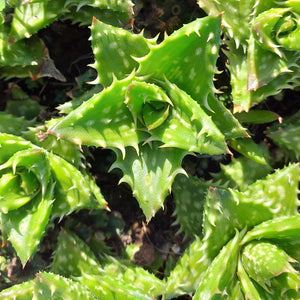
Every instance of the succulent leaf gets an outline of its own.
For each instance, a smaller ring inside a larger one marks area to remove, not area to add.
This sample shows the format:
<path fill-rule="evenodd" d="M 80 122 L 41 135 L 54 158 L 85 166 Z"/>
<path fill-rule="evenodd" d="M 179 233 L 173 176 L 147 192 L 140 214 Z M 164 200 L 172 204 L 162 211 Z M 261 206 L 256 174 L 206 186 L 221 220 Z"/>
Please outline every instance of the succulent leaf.
<path fill-rule="evenodd" d="M 267 131 L 267 135 L 281 148 L 286 152 L 291 159 L 297 160 L 300 156 L 300 142 L 299 138 L 300 134 L 300 120 L 299 122 L 300 111 L 290 117 L 285 119 L 284 119 L 282 123 L 273 124 Z"/>
<path fill-rule="evenodd" d="M 81 149 L 75 144 L 63 139 L 59 140 L 54 136 L 50 135 L 47 135 L 46 131 L 45 126 L 38 126 L 36 127 L 30 127 L 27 131 L 23 132 L 22 136 L 26 139 L 30 141 L 34 144 L 49 151 L 50 152 L 62 158 L 73 165 L 78 168 L 82 166 L 82 162 L 83 154 Z"/>
<path fill-rule="evenodd" d="M 5 289 L 0 292 L 0 299 L 7 300 L 30 300 L 33 298 L 34 292 L 34 280 L 30 280 L 13 286 L 9 288 Z"/>
<path fill-rule="evenodd" d="M 79 9 L 73 6 L 69 8 L 69 12 L 60 18 L 63 20 L 70 20 L 73 24 L 77 24 L 80 26 L 91 26 L 93 18 L 100 20 L 105 23 L 118 27 L 122 27 L 129 21 L 132 16 L 132 11 L 117 11 L 113 10 L 96 8 L 91 6 L 84 6 Z M 121 1 L 124 3 L 126 2 Z"/>
<path fill-rule="evenodd" d="M 10 42 L 6 26 L 0 27 L 0 63 L 1 77 L 11 78 L 14 77 L 30 77 L 34 80 L 45 76 L 52 77 L 58 80 L 65 81 L 64 76 L 56 68 L 53 62 L 49 56 L 48 50 L 40 38 L 34 37 L 24 40 L 20 40 L 13 43 Z"/>
<path fill-rule="evenodd" d="M 98 277 L 92 276 L 88 274 L 83 274 L 83 276 L 78 279 L 81 284 L 87 286 L 93 293 L 98 299 L 102 299 L 113 300 L 117 299 L 140 300 L 152 300 L 154 297 L 149 296 L 130 284 L 117 280 L 113 279 L 109 277 Z"/>
<path fill-rule="evenodd" d="M 7 134 L 0 133 L 1 155 L 1 162 L 0 171 L 1 181 L 0 190 L 1 220 L 2 232 L 12 243 L 23 264 L 25 264 L 36 249 L 48 223 L 56 216 L 62 217 L 76 210 L 84 208 L 103 208 L 107 205 L 99 189 L 95 187 L 90 177 L 81 172 L 72 165 L 60 157 L 34 145 L 22 138 Z"/>
<path fill-rule="evenodd" d="M 29 127 L 33 125 L 33 121 L 28 121 L 23 118 L 25 117 L 22 117 L 18 118 L 10 114 L 1 111 L 0 114 L 0 132 L 2 133 L 6 133 L 15 135 L 19 135 Z"/>
<path fill-rule="evenodd" d="M 258 180 L 253 184 L 244 192 L 240 192 L 230 189 L 213 188 L 208 191 L 205 205 L 203 226 L 204 230 L 204 244 L 207 248 L 208 256 L 214 258 L 221 248 L 234 234 L 234 229 L 242 229 L 247 226 L 248 228 L 256 225 L 262 222 L 276 217 L 293 215 L 297 214 L 298 201 L 297 199 L 299 175 L 299 168 L 297 164 L 289 166 L 270 175 L 266 179 Z"/>
<path fill-rule="evenodd" d="M 235 139 L 231 139 L 228 144 L 235 150 L 242 154 L 246 157 L 252 159 L 254 162 L 265 165 L 267 164 L 266 160 L 259 146 L 250 138 L 239 138 Z"/>
<path fill-rule="evenodd" d="M 255 226 L 252 230 L 247 232 L 247 235 L 243 239 L 241 243 L 244 244 L 256 239 L 260 240 L 261 239 L 267 239 L 277 243 L 279 239 L 282 243 L 284 241 L 288 242 L 299 243 L 300 237 L 299 238 L 300 226 L 300 218 L 299 214 L 294 216 L 284 216 L 269 220 L 261 223 Z"/>
<path fill-rule="evenodd" d="M 244 230 L 241 233 L 237 232 L 232 240 L 226 244 L 210 265 L 207 270 L 202 281 L 197 289 L 193 299 L 197 300 L 200 299 L 212 299 L 216 294 L 225 295 L 229 292 L 228 288 L 231 284 L 235 277 L 235 270 L 237 266 L 237 262 L 239 250 L 239 242 L 241 238 L 244 234 Z"/>
<path fill-rule="evenodd" d="M 23 265 L 25 265 L 28 260 L 36 250 L 48 224 L 51 213 L 53 201 L 53 184 L 51 189 L 50 187 L 44 196 L 40 194 L 38 195 L 27 204 L 22 207 L 22 209 L 12 210 L 6 213 L 1 213 L 0 218 L 3 233 L 7 236 L 17 253 Z"/>
<path fill-rule="evenodd" d="M 29 37 L 40 29 L 44 28 L 55 20 L 61 15 L 68 11 L 64 8 L 64 1 L 46 1 L 30 3 L 23 5 L 19 0 L 18 3 L 15 7 L 13 16 L 13 20 L 11 25 L 10 36 L 14 41 Z"/>
<path fill-rule="evenodd" d="M 240 258 L 239 257 L 238 263 L 237 274 L 239 278 L 245 299 L 251 299 L 255 300 L 266 299 L 270 299 L 268 293 L 253 281 L 249 276 L 245 270 Z"/>
<path fill-rule="evenodd" d="M 95 195 L 91 187 L 89 183 L 89 179 L 83 176 L 85 175 L 68 162 L 53 154 L 47 152 L 47 157 L 49 162 L 49 166 L 51 170 L 51 174 L 55 182 L 56 182 L 54 190 L 55 196 L 55 201 L 53 205 L 52 216 L 58 216 L 61 218 L 65 215 L 69 214 L 74 211 L 85 208 L 87 209 L 100 208 L 100 207 L 104 208 L 107 204 L 104 198 L 98 189 L 98 195 Z"/>
<path fill-rule="evenodd" d="M 107 256 L 102 259 L 100 264 L 95 256 L 86 244 L 75 235 L 69 232 L 63 231 L 59 234 L 58 247 L 55 253 L 51 271 L 67 276 L 72 277 L 77 281 L 86 286 L 100 299 L 123 299 L 128 292 L 128 299 L 152 299 L 151 297 L 161 294 L 164 287 L 163 282 L 142 268 L 128 263 L 124 263 L 120 260 Z"/>
<path fill-rule="evenodd" d="M 209 1 L 203 0 L 198 3 L 209 15 L 217 15 L 222 13 L 222 21 L 224 26 L 224 30 L 231 40 L 225 42 L 230 50 L 225 52 L 229 59 L 229 68 L 231 75 L 232 93 L 236 113 L 243 110 L 247 111 L 254 105 L 260 102 L 270 95 L 274 95 L 279 93 L 281 89 L 288 88 L 299 85 L 299 53 L 297 39 L 300 33 L 299 24 L 299 14 L 297 1 L 249 1 L 245 4 L 238 0 L 229 1 L 220 1 L 212 3 Z"/>
<path fill-rule="evenodd" d="M 158 45 L 152 45 L 149 54 L 141 58 L 137 59 L 140 65 L 137 74 L 142 76 L 151 74 L 152 77 L 159 80 L 167 79 L 189 94 L 195 100 L 203 106 L 207 103 L 207 95 L 214 91 L 213 82 L 213 76 L 215 72 L 215 64 L 218 56 L 220 36 L 220 17 L 208 17 L 196 20 L 184 26 L 169 36 L 165 38 L 163 42 Z"/>
<path fill-rule="evenodd" d="M 230 37 L 234 39 L 235 43 L 235 47 L 238 48 L 241 44 L 242 46 L 246 45 L 248 36 L 250 32 L 248 24 L 251 22 L 251 16 L 253 12 L 254 7 L 257 1 L 256 0 L 244 1 L 235 0 L 223 1 L 218 1 L 200 0 L 199 3 L 200 6 L 207 14 L 215 16 L 221 14 L 222 18 L 222 24 L 226 32 Z"/>
<path fill-rule="evenodd" d="M 81 1 L 71 0 L 63 1 L 57 0 L 51 1 L 29 1 L 25 4 L 20 1 L 16 3 L 13 16 L 13 20 L 11 26 L 10 35 L 13 40 L 19 40 L 23 38 L 28 38 L 39 30 L 47 26 L 65 14 L 66 14 L 68 18 L 69 9 L 75 6 L 77 10 L 88 5 L 94 7 L 95 10 L 110 11 L 118 12 L 126 15 L 129 20 L 132 10 L 133 3 L 130 1 L 113 1 L 115 2 L 105 0 L 99 1 Z M 91 14 L 88 23 L 90 25 L 92 21 Z"/>
<path fill-rule="evenodd" d="M 194 235 L 201 236 L 202 234 L 202 221 L 204 206 L 207 190 L 211 186 L 211 182 L 208 182 L 191 177 L 187 177 L 183 175 L 178 175 L 175 179 L 172 188 L 174 199 L 176 206 L 175 210 L 174 215 L 176 215 L 176 225 L 179 224 L 180 226 L 180 231 L 183 231 L 187 237 L 193 237 Z"/>
<path fill-rule="evenodd" d="M 124 152 L 124 148 L 128 146 L 137 147 L 138 143 L 148 136 L 144 133 L 136 131 L 134 122 L 129 110 L 124 104 L 126 91 L 129 85 L 133 80 L 135 76 L 131 75 L 125 79 L 119 81 L 115 81 L 111 86 L 96 94 L 89 100 L 84 103 L 64 118 L 58 120 L 49 126 L 48 131 L 59 137 L 65 138 L 77 144 L 92 145 L 102 147 L 113 147 L 118 148 Z"/>
<path fill-rule="evenodd" d="M 77 167 L 82 166 L 82 161 L 83 155 L 78 146 L 66 140 L 58 140 L 53 136 L 46 134 L 45 126 L 31 127 L 34 125 L 34 121 L 27 121 L 22 117 L 18 117 L 8 114 L 4 112 L 0 112 L 0 132 L 20 136 L 33 143 L 31 144 L 28 142 L 29 147 L 33 146 L 33 144 L 42 148 L 46 149 L 51 152 L 60 156 Z"/>
<path fill-rule="evenodd" d="M 83 1 L 79 0 L 67 0 L 66 2 L 66 6 L 68 6 L 76 4 L 78 5 L 78 10 L 82 5 L 87 5 L 101 9 L 106 9 L 111 11 L 126 12 L 132 12 L 132 9 L 134 4 L 129 0 L 113 0 L 115 1 L 107 0 L 87 0 Z"/>
<path fill-rule="evenodd" d="M 94 254 L 88 246 L 76 235 L 70 232 L 63 230 L 59 232 L 57 247 L 53 258 L 53 262 L 51 266 L 51 271 L 66 277 L 72 276 L 77 277 L 81 276 L 83 273 L 100 275 L 102 272 L 102 268 Z"/>
<path fill-rule="evenodd" d="M 22 138 L 11 134 L 1 133 L 0 134 L 0 143 L 1 147 L 0 156 L 0 164 L 3 164 L 17 152 L 20 151 L 33 148 L 37 150 L 39 149 L 38 147 L 33 145 L 31 142 L 26 140 Z"/>
<path fill-rule="evenodd" d="M 39 299 L 47 299 L 51 298 L 56 299 L 82 299 L 84 300 L 97 299 L 92 293 L 92 292 L 82 285 L 70 279 L 54 274 L 46 272 L 42 272 L 37 274 L 36 273 L 35 287 L 34 285 L 35 291 L 35 296 Z"/>
<path fill-rule="evenodd" d="M 114 76 L 120 80 L 126 78 L 132 71 L 138 67 L 138 63 L 131 57 L 140 57 L 146 55 L 149 51 L 150 43 L 140 34 L 133 34 L 124 29 L 115 27 L 94 19 L 91 28 L 92 45 L 95 58 L 95 62 L 92 66 L 98 71 L 98 77 L 93 83 L 100 83 L 105 86 L 109 86 L 113 81 Z"/>
<path fill-rule="evenodd" d="M 268 242 L 260 241 L 252 241 L 247 244 L 243 249 L 241 259 L 245 270 L 249 275 L 252 278 L 264 288 L 268 290 L 266 284 L 274 277 L 276 277 L 283 273 L 288 272 L 291 274 L 297 274 L 296 270 L 291 266 L 290 261 L 292 261 L 288 255 L 284 251 L 274 244 Z"/>
<path fill-rule="evenodd" d="M 111 168 L 120 168 L 124 174 L 120 182 L 125 182 L 129 184 L 133 190 L 133 194 L 136 198 L 148 221 L 155 214 L 158 209 L 162 207 L 165 199 L 171 189 L 172 183 L 175 177 L 179 173 L 186 173 L 181 167 L 181 162 L 183 158 L 187 153 L 184 150 L 168 148 L 160 148 L 160 143 L 152 143 L 152 147 L 148 144 L 139 147 L 139 154 L 132 148 L 126 148 L 125 160 L 122 158 L 121 154 L 117 152 L 117 159 Z"/>
<path fill-rule="evenodd" d="M 205 260 L 205 255 L 203 245 L 199 237 L 196 236 L 195 240 L 192 243 L 186 250 L 175 267 L 171 272 L 169 277 L 167 279 L 166 284 L 165 295 L 168 300 L 176 296 L 184 294 L 190 294 L 194 292 L 199 285 L 209 265 L 209 261 Z"/>
<path fill-rule="evenodd" d="M 142 123 L 151 134 L 151 140 L 159 140 L 164 143 L 164 147 L 175 147 L 191 151 L 202 153 L 220 154 L 226 152 L 226 146 L 224 137 L 212 121 L 196 102 L 183 91 L 168 82 L 164 85 L 167 94 L 160 88 L 155 85 L 140 82 L 140 83 L 133 82 L 128 88 L 125 102 L 131 112 L 136 123 L 137 118 Z"/>
<path fill-rule="evenodd" d="M 276 113 L 268 110 L 251 110 L 247 112 L 243 112 L 234 114 L 235 118 L 240 122 L 242 123 L 255 124 L 260 124 L 269 123 L 277 120 L 281 117 Z"/>

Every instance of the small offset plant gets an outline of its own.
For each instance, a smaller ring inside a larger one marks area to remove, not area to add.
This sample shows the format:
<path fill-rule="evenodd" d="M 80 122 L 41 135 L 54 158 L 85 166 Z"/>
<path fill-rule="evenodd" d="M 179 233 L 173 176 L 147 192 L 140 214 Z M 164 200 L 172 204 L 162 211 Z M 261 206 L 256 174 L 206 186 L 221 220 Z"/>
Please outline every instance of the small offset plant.
<path fill-rule="evenodd" d="M 0 299 L 47 299 L 51 298 L 90 299 L 153 299 L 160 296 L 167 300 L 187 293 L 197 299 L 300 299 L 300 223 L 298 193 L 300 170 L 297 162 L 299 155 L 299 112 L 279 123 L 280 117 L 276 113 L 252 107 L 284 88 L 297 87 L 299 82 L 300 1 L 199 1 L 207 16 L 193 21 L 165 37 L 161 43 L 124 29 L 120 25 L 129 17 L 133 4 L 129 1 L 39 1 L 28 1 L 9 1 L 2 6 L 3 23 L 1 27 L 0 70 L 2 76 L 8 78 L 12 76 L 37 78 L 43 76 L 51 76 L 60 80 L 65 80 L 55 66 L 42 42 L 34 34 L 57 19 L 66 20 L 90 26 L 92 47 L 95 60 L 93 67 L 99 76 L 91 83 L 96 86 L 77 98 L 58 107 L 62 116 L 38 125 L 32 121 L 9 114 L 8 107 L 0 116 L 0 209 L 1 232 L 11 243 L 24 265 L 35 253 L 43 236 L 54 220 L 82 209 L 107 209 L 107 204 L 94 180 L 86 168 L 84 146 L 90 146 L 113 149 L 117 157 L 110 169 L 121 169 L 123 176 L 120 181 L 128 184 L 148 222 L 163 208 L 166 197 L 172 192 L 174 196 L 176 221 L 184 235 L 192 241 L 170 274 L 160 279 L 149 271 L 134 265 L 127 259 L 121 259 L 105 254 L 98 256 L 77 236 L 68 229 L 60 232 L 52 264 L 48 270 L 41 270 L 35 278 L 2 291 Z M 205 155 L 210 157 L 231 154 L 231 163 L 220 165 L 221 171 L 211 175 L 212 181 L 188 175 L 182 166 L 183 159 L 188 155 Z M 281 149 L 287 164 L 276 171 L 267 145 L 255 143 L 247 126 L 253 124 L 272 123 L 265 134 Z M 214 84 L 221 48 L 228 58 L 232 92 L 226 95 L 233 108 L 223 102 Z"/>

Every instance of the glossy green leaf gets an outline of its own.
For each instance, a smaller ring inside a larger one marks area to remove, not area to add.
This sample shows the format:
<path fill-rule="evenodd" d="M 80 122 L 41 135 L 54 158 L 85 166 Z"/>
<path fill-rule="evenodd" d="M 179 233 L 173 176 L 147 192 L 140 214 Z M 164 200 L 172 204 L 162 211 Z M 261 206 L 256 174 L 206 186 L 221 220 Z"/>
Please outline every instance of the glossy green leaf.
<path fill-rule="evenodd" d="M 174 225 L 181 225 L 179 230 L 184 232 L 187 237 L 193 237 L 196 233 L 197 237 L 202 235 L 202 222 L 204 206 L 207 191 L 211 184 L 210 182 L 206 182 L 197 178 L 189 177 L 182 175 L 178 175 L 175 179 L 172 188 L 174 199 L 176 206 L 175 210 L 174 215 L 176 215 L 176 220 Z"/>
<path fill-rule="evenodd" d="M 239 242 L 244 233 L 243 230 L 240 234 L 236 231 L 235 237 L 229 242 L 228 242 L 212 262 L 208 268 L 206 272 L 202 281 L 197 289 L 193 299 L 197 300 L 204 299 L 212 299 L 216 295 L 224 295 L 228 294 L 228 288 L 234 279 L 235 274 L 235 270 L 237 266 L 237 262 L 239 247 Z"/>
<path fill-rule="evenodd" d="M 91 27 L 92 45 L 95 58 L 95 62 L 92 66 L 98 71 L 98 77 L 93 83 L 100 83 L 105 86 L 109 86 L 113 81 L 114 75 L 120 80 L 126 78 L 132 71 L 138 67 L 138 63 L 131 57 L 138 57 L 146 55 L 149 51 L 149 46 L 150 44 L 141 34 L 135 35 L 126 30 L 121 28 L 117 28 L 94 19 L 93 23 Z"/>
<path fill-rule="evenodd" d="M 223 245 L 233 237 L 235 228 L 240 230 L 247 226 L 248 228 L 256 225 L 262 222 L 276 217 L 293 215 L 297 214 L 298 200 L 297 200 L 299 173 L 299 166 L 295 164 L 289 166 L 270 175 L 265 179 L 259 180 L 249 186 L 245 192 L 239 192 L 233 189 L 213 188 L 208 191 L 204 211 L 204 219 L 203 223 L 204 231 L 204 242 L 210 257 L 215 257 Z"/>
<path fill-rule="evenodd" d="M 249 158 L 258 163 L 266 165 L 267 163 L 265 158 L 259 146 L 250 138 L 239 138 L 235 139 L 231 139 L 228 144 L 235 150 L 242 154 L 246 157 Z"/>
<path fill-rule="evenodd" d="M 294 216 L 284 216 L 269 220 L 255 226 L 251 231 L 247 232 L 247 234 L 244 238 L 241 243 L 244 244 L 248 242 L 256 239 L 260 240 L 261 239 L 266 239 L 271 240 L 275 242 L 280 240 L 282 242 L 284 241 L 289 242 L 300 243 L 300 238 L 299 234 L 300 230 L 300 215 L 296 215 Z"/>
<path fill-rule="evenodd" d="M 12 243 L 23 264 L 27 263 L 26 262 L 36 249 L 45 230 L 47 224 L 53 220 L 50 219 L 57 216 L 62 217 L 76 210 L 87 208 L 105 208 L 107 204 L 102 195 L 99 189 L 92 180 L 85 172 L 81 172 L 71 164 L 60 157 L 34 145 L 22 138 L 7 134 L 0 134 L 2 155 L 1 159 L 3 163 L 0 167 L 1 184 L 0 185 L 1 194 L 0 203 L 2 212 L 1 217 L 2 232 Z"/>
<path fill-rule="evenodd" d="M 195 152 L 217 154 L 226 152 L 226 146 L 224 137 L 214 124 L 211 119 L 191 97 L 171 83 L 160 84 L 165 88 L 167 94 L 160 88 L 155 85 L 139 82 L 133 82 L 128 88 L 125 102 L 131 112 L 136 123 L 138 119 L 142 125 L 137 124 L 137 128 L 144 126 L 151 134 L 150 140 L 158 140 L 164 143 L 164 147 L 175 147 Z"/>
<path fill-rule="evenodd" d="M 207 14 L 215 16 L 221 14 L 222 16 L 222 24 L 226 32 L 230 37 L 234 39 L 236 48 L 240 45 L 244 46 L 246 43 L 250 32 L 248 24 L 249 24 L 251 20 L 251 16 L 256 2 L 255 0 L 245 1 L 236 0 L 222 1 L 216 1 L 202 0 L 198 2 L 200 6 Z"/>
<path fill-rule="evenodd" d="M 102 274 L 102 269 L 97 259 L 89 247 L 76 235 L 66 231 L 62 230 L 59 234 L 58 239 L 57 248 L 54 255 L 53 260 L 51 267 L 51 271 L 58 274 L 68 277 L 72 276 L 77 277 L 81 276 L 83 273 L 99 275 Z"/>
<path fill-rule="evenodd" d="M 17 135 L 21 135 L 21 132 L 26 130 L 28 127 L 33 125 L 33 121 L 28 121 L 23 118 L 18 118 L 4 112 L 0 112 L 0 132 L 5 133 Z"/>
<path fill-rule="evenodd" d="M 280 119 L 280 117 L 277 113 L 267 110 L 251 110 L 247 112 L 243 112 L 234 114 L 235 118 L 240 122 L 242 123 L 255 124 L 260 124 L 269 123 Z"/>
<path fill-rule="evenodd" d="M 206 271 L 210 261 L 206 260 L 203 244 L 198 236 L 192 243 L 186 250 L 175 267 L 171 272 L 169 277 L 167 278 L 166 285 L 165 295 L 167 299 L 171 299 L 179 295 L 186 294 L 190 294 L 194 292 L 199 285 Z"/>
<path fill-rule="evenodd" d="M 131 75 L 127 78 L 120 81 L 115 81 L 112 85 L 101 92 L 95 95 L 89 100 L 84 103 L 64 118 L 60 119 L 49 127 L 48 131 L 58 137 L 67 139 L 79 145 L 83 144 L 104 147 L 112 147 L 119 148 L 123 153 L 125 147 L 130 146 L 137 147 L 138 143 L 145 138 L 145 134 L 136 131 L 134 121 L 129 110 L 124 104 L 126 91 L 128 86 L 133 80 L 135 76 Z"/>
<path fill-rule="evenodd" d="M 220 38 L 220 17 L 208 17 L 206 18 L 198 19 L 184 26 L 169 36 L 165 38 L 163 42 L 158 45 L 152 45 L 149 54 L 141 58 L 137 59 L 140 65 L 137 74 L 140 75 L 150 75 L 154 78 L 161 80 L 167 79 L 189 94 L 191 97 L 202 105 L 207 104 L 207 95 L 214 90 L 213 83 L 213 76 L 216 70 L 215 65 L 218 54 Z"/>
<path fill-rule="evenodd" d="M 267 290 L 268 290 L 267 286 L 266 286 L 273 277 L 276 277 L 281 274 L 287 272 L 297 274 L 296 270 L 291 266 L 290 261 L 293 261 L 284 251 L 274 244 L 262 241 L 252 241 L 246 245 L 243 249 L 241 258 L 245 270 L 249 275 L 252 278 L 261 285 Z"/>
<path fill-rule="evenodd" d="M 27 281 L 20 284 L 14 285 L 12 287 L 5 289 L 0 292 L 0 299 L 7 300 L 32 300 L 34 292 L 34 280 L 29 280 L 31 281 Z"/>
<path fill-rule="evenodd" d="M 23 265 L 25 265 L 28 260 L 36 250 L 48 224 L 52 208 L 53 198 L 53 187 L 50 186 L 44 197 L 40 194 L 35 198 L 33 199 L 21 209 L 16 210 L 12 210 L 5 214 L 2 213 L 0 216 L 3 233 L 7 236 L 17 253 Z"/>
<path fill-rule="evenodd" d="M 30 142 L 20 137 L 11 134 L 1 133 L 0 134 L 0 143 L 1 147 L 0 156 L 0 163 L 2 164 L 4 163 L 17 152 L 20 151 L 32 148 L 38 149 L 40 148 L 36 147 Z"/>
<path fill-rule="evenodd" d="M 74 211 L 85 208 L 104 208 L 107 204 L 105 200 L 98 190 L 97 199 L 92 191 L 88 181 L 81 172 L 72 165 L 66 161 L 55 155 L 48 153 L 49 164 L 53 178 L 56 183 L 54 192 L 55 194 L 55 200 L 52 212 L 53 216 L 57 216 L 61 217 Z M 96 198 L 98 202 L 97 204 Z"/>
<path fill-rule="evenodd" d="M 47 1 L 31 3 L 24 5 L 23 6 L 20 0 L 19 2 L 15 7 L 11 29 L 10 34 L 11 38 L 15 40 L 19 40 L 23 38 L 28 38 L 39 30 L 45 27 L 55 20 L 61 15 L 68 11 L 64 7 L 64 1 Z"/>
<path fill-rule="evenodd" d="M 118 158 L 111 168 L 119 168 L 123 171 L 123 176 L 120 182 L 125 182 L 129 184 L 133 190 L 133 194 L 136 198 L 148 221 L 155 214 L 158 209 L 162 207 L 165 199 L 171 189 L 172 183 L 175 177 L 179 173 L 185 173 L 181 166 L 181 162 L 183 158 L 187 153 L 183 150 L 170 148 L 159 148 L 160 144 L 154 142 L 152 145 L 146 144 L 139 147 L 139 154 L 132 148 L 126 148 L 125 160 L 122 159 L 121 153 L 117 152 Z"/>
<path fill-rule="evenodd" d="M 56 299 L 80 299 L 84 300 L 97 299 L 89 289 L 82 285 L 72 280 L 55 274 L 45 272 L 41 272 L 36 274 L 35 291 L 35 295 L 36 299 L 47 299 L 51 298 Z"/>

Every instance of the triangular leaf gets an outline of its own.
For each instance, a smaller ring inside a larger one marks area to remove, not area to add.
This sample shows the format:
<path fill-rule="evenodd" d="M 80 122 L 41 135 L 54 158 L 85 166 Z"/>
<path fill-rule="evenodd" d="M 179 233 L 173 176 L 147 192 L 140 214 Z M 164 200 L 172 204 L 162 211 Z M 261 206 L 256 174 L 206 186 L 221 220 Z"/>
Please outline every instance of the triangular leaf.
<path fill-rule="evenodd" d="M 53 188 L 50 187 L 43 199 L 40 194 L 21 209 L 9 211 L 7 214 L 2 214 L 0 215 L 3 233 L 6 235 L 12 244 L 23 265 L 25 265 L 29 258 L 30 258 L 37 248 L 43 235 L 49 220 L 52 208 L 53 198 Z"/>
<path fill-rule="evenodd" d="M 52 122 L 48 130 L 51 133 L 59 137 L 67 139 L 79 145 L 83 144 L 104 147 L 112 147 L 119 148 L 122 152 L 126 146 L 131 146 L 136 147 L 140 141 L 144 140 L 147 135 L 144 133 L 136 131 L 136 127 L 134 121 L 130 112 L 124 103 L 126 91 L 129 85 L 135 78 L 132 74 L 129 77 L 120 81 L 115 81 L 112 85 L 101 92 L 95 95 L 89 100 L 84 103 L 65 117 L 57 120 L 56 122 Z"/>
<path fill-rule="evenodd" d="M 155 214 L 158 209 L 162 207 L 165 199 L 171 189 L 172 183 L 175 177 L 179 173 L 186 173 L 181 167 L 181 161 L 187 152 L 183 150 L 170 148 L 159 148 L 160 144 L 153 142 L 152 147 L 148 144 L 139 147 L 139 156 L 133 148 L 126 148 L 126 155 L 124 160 L 119 152 L 117 153 L 118 157 L 116 161 L 111 168 L 120 168 L 124 175 L 121 181 L 129 184 L 133 190 L 133 194 L 136 198 L 148 221 Z"/>
<path fill-rule="evenodd" d="M 91 35 L 93 52 L 95 56 L 95 62 L 92 66 L 98 71 L 98 77 L 93 83 L 100 83 L 105 86 L 109 86 L 113 81 L 113 76 L 116 76 L 120 80 L 128 76 L 134 69 L 138 67 L 138 63 L 131 57 L 140 57 L 146 55 L 149 51 L 149 42 L 140 34 L 133 34 L 124 29 L 115 27 L 94 19 L 91 28 Z"/>
<path fill-rule="evenodd" d="M 207 95 L 214 91 L 213 82 L 213 78 L 216 68 L 215 66 L 218 55 L 220 38 L 220 17 L 205 17 L 194 21 L 184 26 L 169 36 L 160 44 L 151 46 L 150 53 L 142 58 L 138 59 L 140 66 L 137 72 L 138 75 L 147 75 L 151 74 L 153 78 L 161 80 L 167 79 L 189 94 L 195 100 L 204 106 L 207 102 Z"/>
<path fill-rule="evenodd" d="M 237 262 L 239 250 L 239 242 L 241 238 L 244 234 L 243 230 L 242 233 L 236 232 L 235 237 L 229 242 L 225 245 L 218 255 L 212 262 L 206 272 L 202 281 L 197 289 L 193 299 L 197 300 L 206 299 L 211 299 L 217 294 L 225 295 L 229 292 L 228 288 L 232 283 L 236 277 L 236 272 Z"/>

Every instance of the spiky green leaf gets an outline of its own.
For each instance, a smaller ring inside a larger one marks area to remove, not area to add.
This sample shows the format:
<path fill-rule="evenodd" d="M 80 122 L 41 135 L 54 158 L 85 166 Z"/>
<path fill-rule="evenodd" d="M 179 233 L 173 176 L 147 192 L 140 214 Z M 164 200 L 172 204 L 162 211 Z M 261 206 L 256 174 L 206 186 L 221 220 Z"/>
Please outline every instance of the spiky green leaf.
<path fill-rule="evenodd" d="M 241 238 L 244 234 L 243 230 L 241 233 L 237 232 L 232 240 L 225 245 L 218 255 L 212 262 L 206 272 L 202 281 L 197 289 L 193 299 L 197 300 L 204 299 L 211 299 L 217 295 L 222 295 L 224 296 L 228 294 L 230 285 L 231 285 L 235 278 L 235 270 L 237 266 L 237 262 L 239 249 L 239 242 Z"/>
<path fill-rule="evenodd" d="M 98 77 L 93 83 L 100 83 L 105 86 L 109 86 L 113 81 L 113 76 L 116 76 L 120 80 L 126 78 L 134 69 L 138 67 L 138 63 L 131 57 L 140 57 L 146 55 L 149 51 L 149 46 L 150 44 L 141 34 L 135 35 L 124 29 L 115 27 L 94 19 L 91 29 L 92 45 L 95 58 L 95 62 L 92 66 L 98 71 Z"/>
<path fill-rule="evenodd" d="M 148 220 L 155 214 L 158 209 L 162 207 L 165 199 L 171 189 L 172 183 L 175 177 L 179 173 L 184 173 L 184 171 L 181 167 L 181 162 L 183 158 L 187 153 L 183 150 L 170 148 L 160 148 L 160 143 L 153 143 L 152 146 L 148 144 L 139 147 L 139 154 L 132 148 L 126 148 L 125 160 L 122 159 L 121 153 L 117 152 L 118 156 L 117 161 L 113 164 L 112 168 L 120 168 L 124 174 L 120 182 L 127 182 L 131 187 L 134 195 L 138 201 L 140 206 Z"/>
<path fill-rule="evenodd" d="M 206 258 L 203 245 L 199 237 L 196 236 L 195 240 L 186 250 L 175 267 L 171 272 L 169 277 L 167 278 L 166 285 L 165 295 L 168 300 L 179 295 L 184 294 L 191 294 L 196 290 L 200 283 L 209 265 L 209 261 Z"/>

